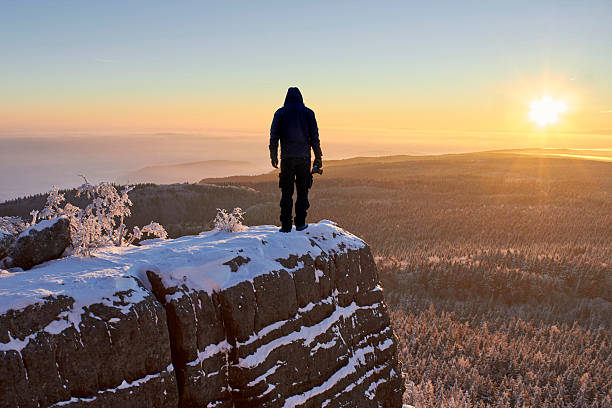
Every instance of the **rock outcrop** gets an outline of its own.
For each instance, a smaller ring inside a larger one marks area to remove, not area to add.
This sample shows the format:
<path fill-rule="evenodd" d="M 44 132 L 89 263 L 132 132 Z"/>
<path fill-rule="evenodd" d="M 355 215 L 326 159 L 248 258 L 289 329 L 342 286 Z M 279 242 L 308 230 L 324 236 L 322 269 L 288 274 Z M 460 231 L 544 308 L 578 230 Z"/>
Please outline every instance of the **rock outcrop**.
<path fill-rule="evenodd" d="M 51 406 L 90 407 L 166 407 L 177 406 L 178 400 L 175 377 L 171 360 L 164 310 L 153 296 L 149 295 L 131 306 L 129 311 L 123 310 L 120 298 L 114 306 L 99 303 L 88 306 L 79 323 L 71 326 L 67 312 L 72 310 L 74 299 L 67 297 L 49 297 L 46 302 L 28 307 L 18 312 L 12 311 L 0 317 L 0 377 L 0 407 L 47 407 Z M 130 294 L 125 292 L 125 301 L 129 302 Z"/>
<path fill-rule="evenodd" d="M 252 227 L 241 233 L 210 232 L 169 241 L 153 240 L 137 248 L 115 248 L 97 252 L 95 258 L 71 257 L 48 263 L 26 272 L 0 273 L 0 285 L 9 289 L 0 295 L 0 407 L 66 406 L 71 407 L 341 407 L 401 407 L 403 384 L 396 356 L 396 345 L 370 249 L 360 240 L 327 221 L 312 225 L 306 232 L 278 233 L 274 227 Z"/>
<path fill-rule="evenodd" d="M 71 239 L 68 219 L 63 217 L 60 217 L 49 220 L 44 220 L 20 233 L 15 240 L 7 250 L 8 259 L 4 262 L 9 267 L 18 267 L 27 270 L 38 264 L 51 260 L 59 258 L 66 249 L 71 243 Z"/>

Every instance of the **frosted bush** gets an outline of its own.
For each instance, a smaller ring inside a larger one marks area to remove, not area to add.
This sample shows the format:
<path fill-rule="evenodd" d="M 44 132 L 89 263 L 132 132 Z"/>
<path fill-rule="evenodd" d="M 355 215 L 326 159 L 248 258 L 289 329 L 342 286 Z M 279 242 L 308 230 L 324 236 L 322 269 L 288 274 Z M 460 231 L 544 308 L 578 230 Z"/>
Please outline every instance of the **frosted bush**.
<path fill-rule="evenodd" d="M 128 244 L 130 244 L 136 239 L 141 239 L 144 233 L 156 236 L 162 239 L 167 239 L 167 233 L 164 228 L 160 224 L 155 222 L 151 222 L 151 223 L 145 226 L 141 229 L 137 227 L 134 227 L 133 231 L 127 241 Z"/>
<path fill-rule="evenodd" d="M 142 238 L 143 234 L 148 234 L 164 239 L 168 237 L 165 230 L 160 224 L 153 222 L 141 228 L 135 226 L 133 231 L 128 233 L 124 220 L 132 214 L 129 207 L 133 205 L 127 194 L 134 188 L 129 185 L 120 191 L 112 184 L 103 182 L 93 186 L 83 177 L 86 182 L 77 189 L 77 196 L 85 196 L 92 201 L 83 209 L 67 202 L 62 209 L 61 204 L 66 200 L 55 185 L 50 192 L 45 206 L 40 212 L 32 211 L 32 226 L 40 219 L 48 219 L 60 216 L 66 216 L 70 223 L 72 245 L 75 254 L 84 255 L 89 255 L 92 249 L 110 245 L 119 246 L 132 244 L 136 240 Z"/>
<path fill-rule="evenodd" d="M 65 199 L 64 195 L 60 193 L 57 186 L 52 186 L 46 201 L 45 207 L 40 211 L 35 210 L 30 213 L 33 217 L 32 221 L 32 225 L 36 223 L 37 218 L 44 219 L 48 219 L 56 217 L 64 214 L 64 210 L 60 206 Z"/>
<path fill-rule="evenodd" d="M 230 213 L 223 209 L 216 209 L 218 211 L 214 220 L 214 229 L 221 231 L 228 232 L 239 232 L 244 231 L 248 228 L 242 224 L 244 215 L 243 209 L 239 208 L 234 208 L 234 210 Z"/>
<path fill-rule="evenodd" d="M 27 226 L 20 217 L 10 217 L 4 216 L 6 217 L 0 217 L 0 229 L 10 234 L 14 235 L 18 234 L 24 230 Z"/>

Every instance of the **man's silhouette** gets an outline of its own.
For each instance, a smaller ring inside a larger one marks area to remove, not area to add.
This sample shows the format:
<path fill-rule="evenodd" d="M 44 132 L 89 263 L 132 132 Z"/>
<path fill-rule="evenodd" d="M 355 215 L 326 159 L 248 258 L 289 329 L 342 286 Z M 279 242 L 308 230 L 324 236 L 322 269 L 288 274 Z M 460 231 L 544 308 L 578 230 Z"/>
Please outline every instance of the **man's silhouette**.
<path fill-rule="evenodd" d="M 307 228 L 306 217 L 309 206 L 308 191 L 312 184 L 312 175 L 310 169 L 311 147 L 315 155 L 314 164 L 320 168 L 322 167 L 321 151 L 317 124 L 314 112 L 304 105 L 302 96 L 298 88 L 292 87 L 287 90 L 284 106 L 277 110 L 273 119 L 270 132 L 270 154 L 272 166 L 278 169 L 278 145 L 280 140 L 281 148 L 281 169 L 279 177 L 279 186 L 282 191 L 280 219 L 282 226 L 280 232 L 290 232 L 292 227 L 293 195 L 295 185 L 297 192 L 295 207 L 295 220 L 296 230 L 301 231 Z"/>

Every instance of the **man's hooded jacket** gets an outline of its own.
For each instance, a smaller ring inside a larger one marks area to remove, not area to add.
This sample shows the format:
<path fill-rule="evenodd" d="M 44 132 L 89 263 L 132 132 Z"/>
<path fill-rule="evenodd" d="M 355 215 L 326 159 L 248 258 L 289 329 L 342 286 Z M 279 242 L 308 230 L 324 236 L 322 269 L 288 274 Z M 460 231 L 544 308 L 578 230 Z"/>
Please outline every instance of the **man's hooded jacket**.
<path fill-rule="evenodd" d="M 274 116 L 270 133 L 270 143 L 269 145 L 271 157 L 276 159 L 277 155 L 279 140 L 281 145 L 281 158 L 311 158 L 310 149 L 312 148 L 316 158 L 322 157 L 317 124 L 314 112 L 304 105 L 302 95 L 297 87 L 289 88 L 285 99 L 284 106 L 277 110 Z"/>

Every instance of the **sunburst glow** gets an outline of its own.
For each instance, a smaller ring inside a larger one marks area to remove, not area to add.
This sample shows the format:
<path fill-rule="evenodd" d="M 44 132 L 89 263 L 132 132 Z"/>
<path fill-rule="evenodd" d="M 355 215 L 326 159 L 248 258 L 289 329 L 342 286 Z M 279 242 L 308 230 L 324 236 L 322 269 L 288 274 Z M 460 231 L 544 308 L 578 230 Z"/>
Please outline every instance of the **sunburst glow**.
<path fill-rule="evenodd" d="M 564 101 L 546 96 L 531 102 L 530 107 L 529 118 L 539 126 L 543 127 L 557 123 L 560 119 L 560 115 L 567 111 L 567 107 Z"/>

